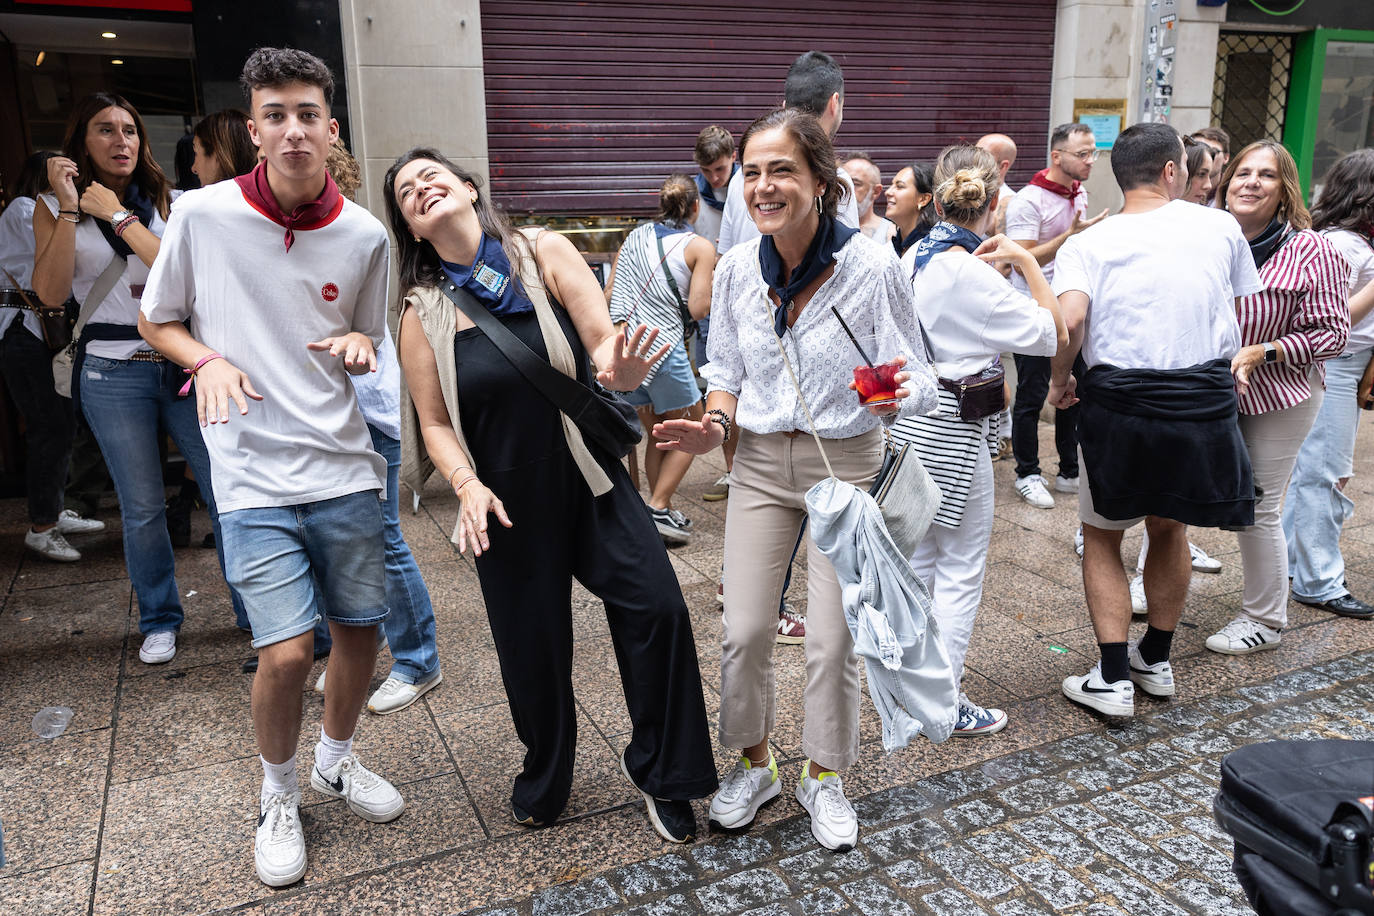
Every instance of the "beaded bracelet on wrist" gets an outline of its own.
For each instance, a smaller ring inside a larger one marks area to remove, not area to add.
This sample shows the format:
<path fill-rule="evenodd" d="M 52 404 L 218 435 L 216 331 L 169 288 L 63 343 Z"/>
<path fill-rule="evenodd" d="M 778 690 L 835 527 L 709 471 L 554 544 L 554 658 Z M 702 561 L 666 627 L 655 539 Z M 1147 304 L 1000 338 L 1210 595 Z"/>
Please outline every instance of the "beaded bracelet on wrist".
<path fill-rule="evenodd" d="M 728 442 L 731 436 L 733 427 L 733 423 L 729 416 L 722 410 L 718 408 L 707 411 L 707 415 L 713 418 L 724 430 L 724 437 L 723 442 Z"/>

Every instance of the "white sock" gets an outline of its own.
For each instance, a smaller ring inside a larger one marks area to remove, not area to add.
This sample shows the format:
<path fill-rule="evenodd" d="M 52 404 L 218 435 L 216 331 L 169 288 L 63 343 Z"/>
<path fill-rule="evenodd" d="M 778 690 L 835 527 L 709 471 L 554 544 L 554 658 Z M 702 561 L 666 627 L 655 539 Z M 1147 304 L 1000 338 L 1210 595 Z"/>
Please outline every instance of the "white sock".
<path fill-rule="evenodd" d="M 270 763 L 259 755 L 264 771 L 264 778 L 261 793 L 262 801 L 275 794 L 290 794 L 296 792 L 298 788 L 297 769 L 297 759 L 294 754 L 287 762 L 279 764 Z"/>
<path fill-rule="evenodd" d="M 335 766 L 340 761 L 351 754 L 353 741 L 352 737 L 344 740 L 336 740 L 326 734 L 322 725 L 321 730 L 321 739 L 315 748 L 315 766 L 322 773 L 326 772 Z"/>

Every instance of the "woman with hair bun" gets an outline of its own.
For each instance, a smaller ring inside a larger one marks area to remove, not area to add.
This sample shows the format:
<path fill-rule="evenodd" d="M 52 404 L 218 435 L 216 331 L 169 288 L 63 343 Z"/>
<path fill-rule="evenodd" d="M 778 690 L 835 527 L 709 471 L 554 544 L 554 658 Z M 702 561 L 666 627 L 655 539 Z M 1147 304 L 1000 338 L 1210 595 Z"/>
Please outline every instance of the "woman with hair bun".
<path fill-rule="evenodd" d="M 703 454 L 738 434 L 725 531 L 724 620 L 719 727 L 721 745 L 741 751 L 710 805 L 710 822 L 725 830 L 745 829 L 782 788 L 768 740 L 775 720 L 773 656 L 782 583 L 806 516 L 805 492 L 830 474 L 867 490 L 882 465 L 880 423 L 928 410 L 936 401 L 929 371 L 896 372 L 896 401 L 865 406 L 852 391 L 853 369 L 863 363 L 842 327 L 875 339 L 874 363 L 921 354 L 908 284 L 889 250 L 835 219 L 840 190 L 832 145 L 816 118 L 798 109 L 781 109 L 752 122 L 741 140 L 743 195 L 761 238 L 735 246 L 720 260 L 713 291 L 706 416 L 700 421 L 670 420 L 653 427 L 660 448 Z M 833 566 L 808 535 L 808 607 L 802 748 L 809 758 L 800 773 L 795 796 L 811 817 L 813 837 L 837 852 L 852 848 L 858 837 L 858 817 L 844 795 L 840 773 L 859 759 L 859 670 Z M 810 411 L 799 400 L 782 356 L 785 349 Z M 808 415 L 830 461 L 826 466 Z"/>
<path fill-rule="evenodd" d="M 1281 516 L 1287 545 L 1293 599 L 1342 616 L 1374 618 L 1374 607 L 1351 594 L 1346 586 L 1345 566 L 1339 543 L 1342 526 L 1355 509 L 1345 487 L 1353 472 L 1353 459 L 1361 407 L 1370 408 L 1370 398 L 1361 403 L 1356 397 L 1374 354 L 1374 226 L 1374 149 L 1364 148 L 1340 158 L 1326 175 L 1312 213 L 1313 228 L 1336 248 L 1351 271 L 1348 288 L 1351 330 L 1342 354 L 1325 362 L 1326 394 L 1311 430 L 1300 449 Z"/>
<path fill-rule="evenodd" d="M 703 413 L 700 394 L 684 342 L 688 320 L 702 319 L 709 312 L 715 253 L 712 243 L 694 233 L 691 227 L 699 214 L 700 202 L 697 185 L 688 175 L 674 174 L 663 183 L 659 196 L 659 209 L 653 220 L 637 227 L 628 236 L 616 255 L 607 289 L 612 322 L 621 327 L 642 322 L 660 332 L 660 340 L 673 343 L 668 355 L 650 369 L 643 383 L 626 397 L 637 409 L 646 430 L 663 420 L 684 418 L 699 422 Z M 659 533 L 667 544 L 683 544 L 689 542 L 691 522 L 671 506 L 671 500 L 695 456 L 684 452 L 666 452 L 649 447 L 644 462 L 650 493 L 647 507 Z"/>
<path fill-rule="evenodd" d="M 935 205 L 942 218 L 901 260 L 913 285 L 915 306 L 939 381 L 938 406 L 932 414 L 901 420 L 894 429 L 894 439 L 911 442 L 942 491 L 942 502 L 930 529 L 912 557 L 913 570 L 929 585 L 932 609 L 959 684 L 981 596 L 993 520 L 994 492 L 991 458 L 985 441 L 1002 405 L 989 405 L 984 418 L 962 420 L 958 381 L 995 370 L 1004 351 L 1051 358 L 1069 338 L 1057 301 L 1033 254 L 1002 234 L 983 240 L 994 220 L 1001 183 L 998 163 L 989 151 L 961 144 L 943 150 L 934 172 Z M 971 737 L 994 733 L 1006 726 L 1007 714 L 972 702 L 961 690 L 955 736 Z M 1009 264 L 1022 271 L 1030 290 L 1029 296 L 1010 286 L 994 264 Z"/>

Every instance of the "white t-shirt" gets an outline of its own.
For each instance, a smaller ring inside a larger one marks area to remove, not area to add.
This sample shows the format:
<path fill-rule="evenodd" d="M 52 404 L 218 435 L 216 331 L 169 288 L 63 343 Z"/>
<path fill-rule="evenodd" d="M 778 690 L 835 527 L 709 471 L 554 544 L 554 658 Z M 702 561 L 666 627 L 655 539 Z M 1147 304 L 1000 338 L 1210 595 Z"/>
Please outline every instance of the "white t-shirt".
<path fill-rule="evenodd" d="M 193 335 L 243 371 L 264 400 L 248 402 L 248 413 L 202 430 L 212 462 L 214 491 L 219 511 L 305 504 L 368 490 L 384 490 L 387 466 L 375 451 L 342 359 L 307 349 L 306 343 L 358 331 L 382 346 L 387 292 L 388 242 L 384 227 L 366 210 L 345 200 L 336 218 L 320 229 L 295 231 L 291 251 L 285 249 L 283 227 L 255 210 L 232 179 L 185 194 L 174 209 L 143 297 L 142 312 L 152 323 L 191 319 Z"/>
<path fill-rule="evenodd" d="M 1250 250 L 1236 220 L 1228 213 L 1177 200 L 1145 213 L 1115 215 L 1067 240 L 1058 254 L 1053 290 L 1057 296 L 1074 289 L 1090 296 L 1082 355 L 1088 367 L 1107 364 L 1120 368 L 1179 369 L 1234 356 L 1242 344 L 1233 300 L 1263 290 Z"/>
<path fill-rule="evenodd" d="M 760 233 L 748 212 L 743 193 L 744 178 L 742 169 L 736 170 L 729 183 L 723 217 L 716 245 L 718 254 L 725 255 L 731 248 L 760 237 Z M 842 187 L 836 215 L 839 222 L 857 229 L 859 225 L 857 203 L 851 180 L 843 168 L 837 168 L 837 174 Z"/>
<path fill-rule="evenodd" d="M 1374 281 L 1374 248 L 1366 238 L 1350 230 L 1334 229 L 1322 233 L 1338 250 L 1351 269 L 1349 293 L 1352 295 Z M 1371 313 L 1351 329 L 1343 355 L 1347 355 L 1374 347 L 1374 313 Z"/>
<path fill-rule="evenodd" d="M 384 325 L 384 339 L 376 351 L 377 369 L 376 373 L 349 374 L 349 379 L 354 386 L 359 408 L 366 423 L 376 428 L 390 438 L 397 440 L 401 439 L 400 422 L 400 370 L 397 352 L 388 328 Z"/>
<path fill-rule="evenodd" d="M 1065 197 L 1047 189 L 1029 184 L 1016 193 L 1006 210 L 1006 224 L 1005 235 L 1014 240 L 1031 240 L 1043 242 L 1054 238 L 1072 227 L 1075 216 L 1082 217 L 1087 211 L 1087 191 L 1081 190 L 1071 204 Z M 1011 277 L 1012 285 L 1023 292 L 1029 292 L 1028 284 L 1018 271 L 1013 270 Z M 1052 260 L 1041 267 L 1046 281 L 1052 283 L 1056 262 Z"/>
<path fill-rule="evenodd" d="M 32 274 L 35 258 L 35 240 L 32 227 L 32 217 L 37 202 L 31 197 L 16 197 L 0 215 L 0 265 L 10 275 L 0 272 L 0 287 L 28 290 L 32 288 Z M 4 334 L 16 317 L 21 316 L 25 328 L 37 338 L 43 339 L 38 317 L 32 310 L 16 308 L 0 308 L 0 337 Z"/>
<path fill-rule="evenodd" d="M 128 255 L 123 273 L 89 318 L 89 322 L 137 326 L 140 303 L 150 271 L 138 255 Z M 115 254 L 99 228 L 95 217 L 83 215 L 75 228 L 75 267 L 72 282 L 72 294 L 78 302 L 84 303 L 95 283 Z M 115 360 L 125 360 L 138 351 L 152 349 L 143 339 L 128 340 L 88 340 L 86 351 L 88 355 Z M 147 227 L 154 235 L 162 236 L 165 229 L 164 221 L 154 208 L 152 224 Z M 52 194 L 44 194 L 39 197 L 56 218 L 60 206 Z"/>
<path fill-rule="evenodd" d="M 894 236 L 898 231 L 895 223 L 885 218 L 881 218 L 869 229 L 861 231 L 871 239 L 880 244 L 890 245 Z"/>
<path fill-rule="evenodd" d="M 703 201 L 699 205 L 698 215 L 693 227 L 694 232 L 714 245 L 717 243 L 720 233 L 723 215 L 723 209 L 717 209 Z"/>
<path fill-rule="evenodd" d="M 1053 316 L 1030 297 L 1012 288 L 995 268 L 961 249 L 951 249 L 935 254 L 924 268 L 912 278 L 916 313 L 927 336 L 933 363 L 941 378 L 956 379 L 979 372 L 991 365 L 1000 354 L 1007 352 L 1033 356 L 1053 356 L 1057 349 L 1057 333 Z M 915 266 L 915 245 L 902 258 L 903 271 L 910 276 Z"/>

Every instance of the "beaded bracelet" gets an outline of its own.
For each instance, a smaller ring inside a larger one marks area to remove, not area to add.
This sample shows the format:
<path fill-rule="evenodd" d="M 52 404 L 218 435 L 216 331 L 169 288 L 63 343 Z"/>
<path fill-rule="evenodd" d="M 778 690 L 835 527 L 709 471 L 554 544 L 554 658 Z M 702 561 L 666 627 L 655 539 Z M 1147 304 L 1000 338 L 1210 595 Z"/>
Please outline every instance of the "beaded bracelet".
<path fill-rule="evenodd" d="M 728 442 L 732 433 L 733 423 L 725 411 L 717 408 L 707 411 L 707 415 L 714 419 L 724 430 L 724 437 L 723 442 Z"/>
<path fill-rule="evenodd" d="M 117 237 L 122 236 L 122 232 L 126 230 L 131 224 L 139 222 L 138 216 L 131 214 L 112 228 Z"/>
<path fill-rule="evenodd" d="M 225 359 L 222 355 L 216 352 L 208 354 L 200 359 L 192 368 L 183 370 L 184 373 L 190 376 L 177 394 L 183 397 L 189 393 L 193 382 L 198 371 L 207 363 L 216 359 Z"/>

